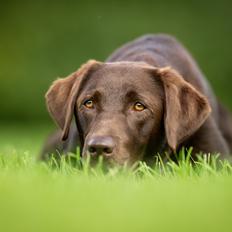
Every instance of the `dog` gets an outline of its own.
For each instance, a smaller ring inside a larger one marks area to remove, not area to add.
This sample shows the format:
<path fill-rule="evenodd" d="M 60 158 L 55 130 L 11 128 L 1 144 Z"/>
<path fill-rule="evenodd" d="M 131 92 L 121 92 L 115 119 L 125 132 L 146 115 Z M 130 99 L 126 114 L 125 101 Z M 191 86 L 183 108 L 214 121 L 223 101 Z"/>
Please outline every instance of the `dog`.
<path fill-rule="evenodd" d="M 219 154 L 222 159 L 230 159 L 229 155 L 232 150 L 232 126 L 230 114 L 218 101 L 213 92 L 211 87 L 194 60 L 187 50 L 173 37 L 166 34 L 146 35 L 126 44 L 118 49 L 104 62 L 90 60 L 66 78 L 56 80 L 51 86 L 46 94 L 46 102 L 49 113 L 60 129 L 48 138 L 40 159 L 48 159 L 50 155 L 63 154 L 75 151 L 79 145 L 82 157 L 91 156 L 92 160 L 102 155 L 105 161 L 121 165 L 125 164 L 131 165 L 140 160 L 147 162 L 157 154 L 163 154 L 167 152 L 172 157 L 183 147 L 187 148 L 192 147 L 192 157 L 199 153 L 208 153 Z"/>

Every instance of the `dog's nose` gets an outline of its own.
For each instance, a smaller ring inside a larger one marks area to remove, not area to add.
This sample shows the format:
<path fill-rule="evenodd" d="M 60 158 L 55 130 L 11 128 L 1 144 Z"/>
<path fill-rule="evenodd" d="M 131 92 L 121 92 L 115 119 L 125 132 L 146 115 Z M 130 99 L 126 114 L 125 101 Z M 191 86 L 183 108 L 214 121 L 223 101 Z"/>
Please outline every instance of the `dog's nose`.
<path fill-rule="evenodd" d="M 115 146 L 115 144 L 113 138 L 109 136 L 97 136 L 99 137 L 94 137 L 89 140 L 87 145 L 87 149 L 90 155 L 94 156 L 99 155 L 108 156 L 112 155 L 113 150 Z"/>

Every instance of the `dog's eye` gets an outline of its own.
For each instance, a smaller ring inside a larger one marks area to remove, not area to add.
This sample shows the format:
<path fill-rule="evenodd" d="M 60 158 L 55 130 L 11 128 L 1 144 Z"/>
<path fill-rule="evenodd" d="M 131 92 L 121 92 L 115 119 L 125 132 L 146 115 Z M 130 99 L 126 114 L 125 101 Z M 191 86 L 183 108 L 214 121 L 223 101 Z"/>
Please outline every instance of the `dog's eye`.
<path fill-rule="evenodd" d="M 92 109 L 94 105 L 93 100 L 89 99 L 90 100 L 86 100 L 84 103 L 84 106 L 89 109 Z"/>
<path fill-rule="evenodd" d="M 140 102 L 136 102 L 133 107 L 133 110 L 138 111 L 143 111 L 145 108 L 145 106 L 141 103 Z"/>

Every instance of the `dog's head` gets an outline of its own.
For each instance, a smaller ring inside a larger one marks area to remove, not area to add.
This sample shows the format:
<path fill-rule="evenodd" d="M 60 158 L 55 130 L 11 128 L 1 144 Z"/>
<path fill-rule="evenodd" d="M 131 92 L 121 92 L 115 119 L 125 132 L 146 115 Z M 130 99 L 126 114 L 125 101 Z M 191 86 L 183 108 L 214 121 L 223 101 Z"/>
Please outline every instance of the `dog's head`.
<path fill-rule="evenodd" d="M 146 152 L 154 153 L 159 152 L 162 146 L 164 138 L 170 148 L 175 151 L 181 143 L 194 133 L 201 126 L 208 116 L 211 110 L 207 99 L 192 86 L 183 79 L 176 71 L 169 67 L 163 68 L 156 68 L 145 63 L 133 62 L 126 62 L 104 63 L 90 60 L 77 71 L 66 78 L 56 80 L 47 92 L 46 97 L 48 109 L 52 117 L 63 131 L 63 140 L 67 139 L 71 122 L 74 115 L 75 115 L 77 127 L 82 141 L 82 156 L 90 155 L 94 157 L 101 155 L 107 160 L 122 164 L 126 162 L 130 164 L 142 159 Z"/>

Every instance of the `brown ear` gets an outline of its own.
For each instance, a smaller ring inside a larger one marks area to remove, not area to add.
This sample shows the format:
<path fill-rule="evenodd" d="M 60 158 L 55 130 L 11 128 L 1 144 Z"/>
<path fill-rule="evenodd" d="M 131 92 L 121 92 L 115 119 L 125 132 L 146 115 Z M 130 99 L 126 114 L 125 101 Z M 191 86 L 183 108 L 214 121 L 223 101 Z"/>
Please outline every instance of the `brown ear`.
<path fill-rule="evenodd" d="M 210 114 L 211 110 L 208 100 L 198 91 L 190 84 L 183 79 L 181 75 L 171 68 L 167 67 L 168 68 L 161 68 L 156 71 L 158 75 L 162 81 L 164 87 L 165 97 L 165 113 L 164 117 L 165 131 L 168 144 L 173 151 L 176 151 L 178 145 L 198 130 L 205 121 Z"/>
<path fill-rule="evenodd" d="M 48 110 L 50 114 L 53 119 L 63 131 L 62 138 L 64 141 L 68 136 L 69 130 L 73 115 L 74 106 L 82 80 L 92 71 L 102 63 L 93 60 L 89 60 L 86 64 L 82 65 L 80 69 L 73 73 L 69 76 L 63 79 L 59 79 L 54 82 L 49 89 L 46 94 L 46 102 Z"/>

